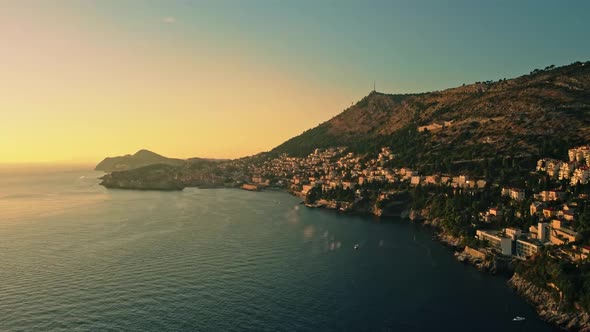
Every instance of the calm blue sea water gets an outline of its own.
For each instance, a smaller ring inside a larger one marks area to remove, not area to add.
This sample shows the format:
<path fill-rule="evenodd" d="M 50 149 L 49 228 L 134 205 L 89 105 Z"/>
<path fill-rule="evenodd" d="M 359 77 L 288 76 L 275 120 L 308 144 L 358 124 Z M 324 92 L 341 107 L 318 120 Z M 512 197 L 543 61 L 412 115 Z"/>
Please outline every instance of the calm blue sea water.
<path fill-rule="evenodd" d="M 0 174 L 0 331 L 9 331 L 408 331 L 551 331 L 551 327 L 537 319 L 529 306 L 506 287 L 504 279 L 485 275 L 454 260 L 450 250 L 433 241 L 431 231 L 404 221 L 381 222 L 372 218 L 339 215 L 330 211 L 306 209 L 297 198 L 278 192 L 255 193 L 238 190 L 201 190 L 189 188 L 182 192 L 150 192 L 107 190 L 97 185 L 99 173 L 88 171 L 61 171 L 30 174 Z M 515 315 L 528 317 L 524 323 L 511 322 Z M 352 249 L 355 243 L 360 243 L 360 250 Z"/>

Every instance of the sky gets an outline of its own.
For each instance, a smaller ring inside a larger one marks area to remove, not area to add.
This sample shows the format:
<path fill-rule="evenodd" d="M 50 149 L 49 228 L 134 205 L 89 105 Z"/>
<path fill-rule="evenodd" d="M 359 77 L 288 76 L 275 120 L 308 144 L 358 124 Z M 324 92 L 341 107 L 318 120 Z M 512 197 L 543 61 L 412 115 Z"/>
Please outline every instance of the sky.
<path fill-rule="evenodd" d="M 589 23 L 590 1 L 457 1 L 295 0 L 291 1 L 223 0 L 208 1 L 60 0 L 1 0 L 0 5 L 0 163 L 97 162 L 105 157 L 132 153 L 143 148 L 171 157 L 235 158 L 270 150 L 284 141 L 335 116 L 370 92 L 375 80 L 378 92 L 403 93 L 439 90 L 467 83 L 519 76 L 536 68 L 590 60 Z"/>

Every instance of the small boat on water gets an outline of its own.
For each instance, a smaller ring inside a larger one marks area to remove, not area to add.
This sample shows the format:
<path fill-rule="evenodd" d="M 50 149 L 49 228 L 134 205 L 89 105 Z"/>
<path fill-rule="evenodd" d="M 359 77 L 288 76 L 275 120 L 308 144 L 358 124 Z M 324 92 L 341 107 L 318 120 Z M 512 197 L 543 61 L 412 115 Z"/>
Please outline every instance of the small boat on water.
<path fill-rule="evenodd" d="M 359 248 L 359 244 L 355 244 L 354 247 L 355 250 L 358 250 Z"/>
<path fill-rule="evenodd" d="M 516 316 L 517 317 L 513 318 L 513 321 L 524 321 L 525 319 L 524 317 Z"/>

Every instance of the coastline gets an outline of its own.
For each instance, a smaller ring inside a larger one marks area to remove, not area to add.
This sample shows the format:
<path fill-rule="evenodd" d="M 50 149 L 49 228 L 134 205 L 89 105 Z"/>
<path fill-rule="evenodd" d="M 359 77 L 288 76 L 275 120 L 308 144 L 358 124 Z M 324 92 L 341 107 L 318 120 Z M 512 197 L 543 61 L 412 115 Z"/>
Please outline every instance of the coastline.
<path fill-rule="evenodd" d="M 440 243 L 451 248 L 454 252 L 454 256 L 458 261 L 472 266 L 482 272 L 506 278 L 506 285 L 512 289 L 522 298 L 534 308 L 537 315 L 542 319 L 560 330 L 590 332 L 590 314 L 580 308 L 568 309 L 550 292 L 537 286 L 526 280 L 514 271 L 514 265 L 511 260 L 502 259 L 478 249 L 462 245 L 463 239 L 444 232 L 441 228 L 439 220 L 426 217 L 420 212 L 412 210 L 408 207 L 398 215 L 384 215 L 377 209 L 369 210 L 351 209 L 347 212 L 338 208 L 335 201 L 319 200 L 319 204 L 303 204 L 310 208 L 320 208 L 337 211 L 343 213 L 363 215 L 384 218 L 398 217 L 431 228 L 434 233 L 433 240 L 436 239 Z M 304 197 L 292 192 L 288 192 L 303 199 Z"/>
<path fill-rule="evenodd" d="M 120 248 L 140 259 L 147 257 L 154 263 L 168 261 L 161 257 L 177 257 L 177 271 L 185 271 L 180 285 L 188 285 L 185 296 L 171 292 L 169 305 L 186 298 L 187 315 L 194 311 L 194 297 L 210 292 L 209 287 L 194 289 L 201 284 L 195 278 L 208 262 L 226 263 L 240 269 L 244 257 L 261 260 L 228 279 L 218 279 L 219 269 L 211 267 L 208 280 L 220 280 L 219 297 L 223 300 L 227 290 L 235 293 L 234 282 L 244 285 L 241 276 L 253 276 L 251 286 L 253 291 L 276 298 L 277 302 L 266 302 L 267 296 L 259 296 L 261 303 L 269 303 L 267 315 L 282 320 L 281 312 L 290 314 L 291 319 L 313 320 L 309 330 L 335 329 L 340 331 L 348 326 L 376 329 L 436 329 L 440 326 L 454 326 L 456 320 L 447 318 L 469 314 L 471 300 L 470 289 L 476 288 L 495 299 L 484 305 L 495 315 L 494 326 L 512 328 L 511 316 L 504 312 L 502 304 L 509 303 L 514 312 L 525 313 L 531 324 L 541 327 L 543 332 L 553 331 L 548 325 L 539 320 L 528 305 L 505 287 L 501 279 L 491 278 L 456 263 L 449 249 L 433 242 L 431 230 L 398 219 L 382 220 L 378 218 L 339 214 L 328 210 L 308 209 L 299 204 L 301 200 L 283 191 L 253 193 L 228 188 L 219 190 L 190 188 L 182 192 L 115 191 L 109 194 L 86 172 L 82 184 L 100 201 L 89 208 L 67 209 L 63 215 L 42 217 L 46 222 L 29 221 L 51 236 L 57 222 L 65 238 L 74 238 L 83 247 L 89 227 L 101 231 L 96 239 L 126 231 L 116 239 L 126 239 L 137 234 L 148 234 L 140 242 L 134 237 Z M 137 268 L 150 281 L 138 285 L 149 292 L 137 298 L 149 298 L 150 284 L 165 288 L 165 282 L 153 278 L 152 269 L 136 259 L 127 259 L 123 262 Z M 314 307 L 302 313 L 289 305 L 277 310 L 275 303 L 290 303 L 297 306 L 306 301 L 309 290 L 316 301 L 328 301 L 321 308 L 323 316 L 314 316 Z M 468 317 L 469 324 L 463 324 L 461 330 L 467 331 L 489 317 L 484 310 Z M 284 294 L 260 286 L 259 275 L 265 276 L 274 289 L 287 290 L 295 283 L 300 291 Z M 349 308 L 346 312 L 351 324 L 341 323 L 343 318 L 330 310 L 344 303 Z M 60 175 L 68 188 L 77 187 L 81 181 L 67 182 L 80 176 Z M 453 306 L 440 310 L 437 303 L 440 298 L 452 298 Z M 224 249 L 229 259 L 210 261 L 206 256 L 217 257 L 217 248 Z M 162 240 L 162 248 L 145 252 L 146 245 L 155 249 L 153 237 Z M 397 310 L 403 310 L 405 320 L 400 323 L 389 323 L 399 315 Z M 429 308 L 426 322 L 419 321 L 421 308 Z M 136 318 L 122 313 L 117 316 L 117 323 Z M 70 199 L 77 200 L 80 192 L 63 190 Z M 110 323 L 101 317 L 87 324 L 106 324 Z M 69 227 L 76 227 L 81 236 L 70 236 Z M 117 292 L 118 288 L 109 284 L 100 289 Z M 70 247 L 72 242 L 56 240 L 51 242 Z M 91 256 L 88 262 L 103 262 L 104 258 Z M 166 312 L 174 312 L 175 306 L 162 307 L 155 304 L 155 308 L 165 308 Z M 89 310 L 102 310 L 92 303 L 83 307 Z M 473 287 L 456 284 L 457 277 Z M 62 320 L 75 323 L 76 317 L 67 316 Z M 331 250 L 330 244 L 339 242 L 342 247 Z M 293 278 L 287 283 L 277 273 Z M 55 313 L 60 316 L 68 314 L 60 308 Z M 107 279 L 109 269 L 99 269 Z M 265 255 L 260 255 L 259 248 L 268 248 Z M 160 269 L 165 277 L 172 269 Z M 429 271 L 441 272 L 445 277 L 433 275 Z M 91 277 L 97 271 L 84 269 Z M 231 311 L 224 321 L 233 321 Z M 352 248 L 355 243 L 361 244 L 357 252 Z M 111 243 L 103 241 L 105 248 L 112 248 Z M 372 312 L 377 306 L 382 309 L 376 315 Z M 198 321 L 194 316 L 187 316 L 192 323 Z M 329 326 L 322 324 L 327 320 L 336 323 Z M 8 319 L 17 328 L 18 320 Z M 232 237 L 225 233 L 229 227 L 232 231 Z M 75 260 L 71 260 L 73 267 L 80 266 Z M 182 320 L 170 320 L 182 326 Z M 236 247 L 243 254 L 236 256 Z M 416 289 L 423 293 L 415 297 Z M 25 216 L 18 221 L 24 225 Z M 325 294 L 339 294 L 330 298 Z M 313 283 L 319 277 L 322 283 Z M 234 239 L 242 240 L 237 246 Z M 309 235 L 310 227 L 316 231 Z M 231 227 L 226 224 L 229 218 Z"/>
<path fill-rule="evenodd" d="M 512 277 L 509 279 L 508 284 L 513 290 L 527 301 L 531 305 L 532 305 L 540 318 L 563 330 L 570 331 L 590 332 L 590 317 L 589 313 L 584 311 L 580 308 L 566 309 L 560 295 L 555 292 L 551 292 L 537 286 L 522 277 L 517 273 L 514 273 Z"/>
<path fill-rule="evenodd" d="M 440 220 L 436 218 L 429 218 L 427 210 L 417 211 L 413 210 L 409 207 L 410 201 L 402 203 L 396 201 L 395 210 L 381 209 L 374 204 L 366 204 L 359 206 L 349 202 L 321 199 L 312 204 L 305 202 L 305 196 L 297 192 L 282 189 L 280 190 L 302 199 L 301 204 L 309 208 L 318 208 L 336 211 L 337 213 L 370 216 L 386 220 L 390 218 L 400 218 L 433 229 L 433 240 L 451 248 L 455 257 L 459 262 L 473 266 L 481 272 L 506 278 L 506 285 L 512 289 L 522 298 L 532 306 L 540 318 L 561 330 L 590 332 L 590 314 L 578 308 L 574 311 L 565 307 L 548 291 L 534 285 L 516 273 L 511 259 L 505 259 L 476 248 L 472 248 L 463 244 L 463 238 L 444 232 L 440 225 Z M 258 192 L 239 187 L 229 187 L 235 189 Z M 200 189 L 219 189 L 228 187 L 212 187 Z M 136 187 L 131 190 L 138 190 Z"/>

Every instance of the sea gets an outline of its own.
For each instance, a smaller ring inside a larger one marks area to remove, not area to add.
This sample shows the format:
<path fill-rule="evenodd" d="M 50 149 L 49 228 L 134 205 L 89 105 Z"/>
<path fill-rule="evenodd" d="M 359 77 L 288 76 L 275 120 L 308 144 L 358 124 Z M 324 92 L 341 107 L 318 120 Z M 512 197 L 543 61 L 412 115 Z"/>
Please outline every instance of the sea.
<path fill-rule="evenodd" d="M 399 219 L 382 220 L 378 218 L 339 214 L 333 211 L 306 208 L 298 198 L 280 191 L 249 192 L 237 189 L 205 189 L 189 188 L 176 192 L 110 190 L 98 185 L 102 173 L 76 167 L 56 169 L 0 170 L 0 331 L 536 331 L 554 331 L 551 326 L 537 318 L 533 308 L 506 286 L 506 278 L 488 275 L 455 260 L 451 250 L 434 240 L 430 229 Z M 522 322 L 512 321 L 515 316 L 526 317 Z"/>

